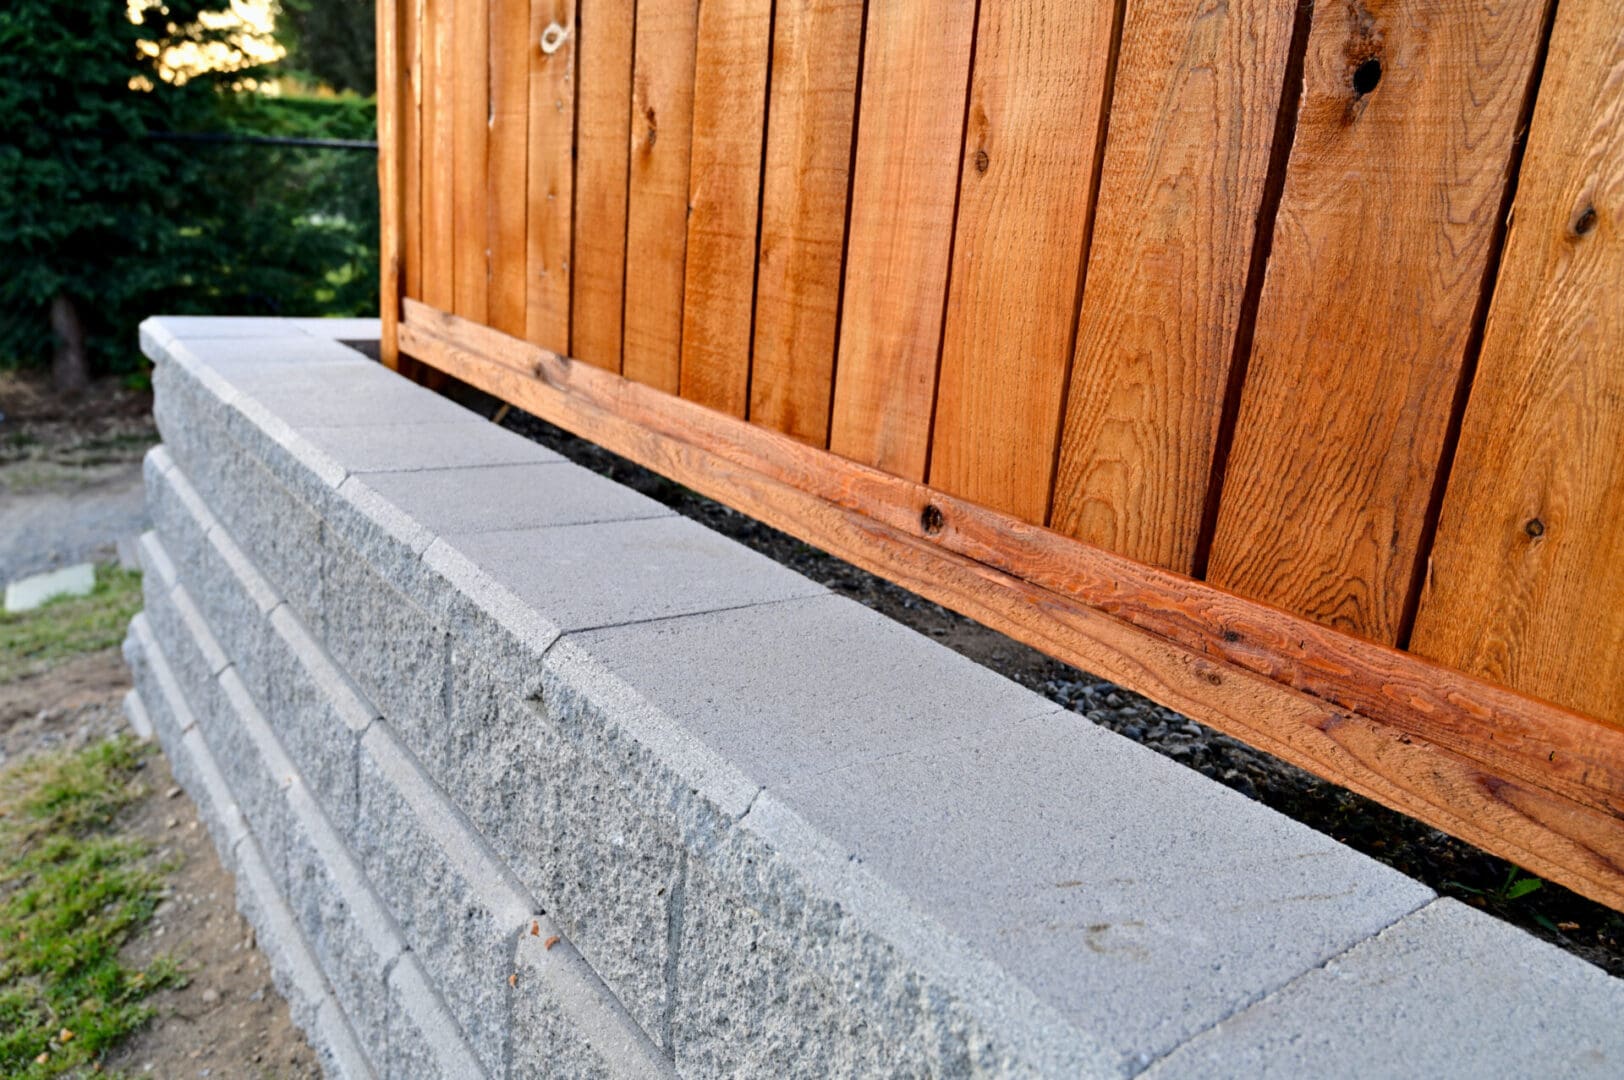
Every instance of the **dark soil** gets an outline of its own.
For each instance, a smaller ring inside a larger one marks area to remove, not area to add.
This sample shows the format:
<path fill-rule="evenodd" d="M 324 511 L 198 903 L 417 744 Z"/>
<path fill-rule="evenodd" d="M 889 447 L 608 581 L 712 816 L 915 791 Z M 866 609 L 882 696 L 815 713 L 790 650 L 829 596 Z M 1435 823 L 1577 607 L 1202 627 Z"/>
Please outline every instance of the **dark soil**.
<path fill-rule="evenodd" d="M 1624 916 L 1553 883 L 1535 884 L 1504 860 L 1259 751 L 1118 686 L 1056 660 L 660 476 L 520 410 L 511 408 L 502 416 L 502 425 L 553 449 L 581 465 L 624 484 L 824 585 L 943 643 L 950 648 L 1103 725 L 1326 834 L 1450 896 L 1483 909 L 1598 966 L 1616 977 L 1624 977 Z M 454 394 L 491 416 L 498 406 L 472 389 L 458 386 Z"/>

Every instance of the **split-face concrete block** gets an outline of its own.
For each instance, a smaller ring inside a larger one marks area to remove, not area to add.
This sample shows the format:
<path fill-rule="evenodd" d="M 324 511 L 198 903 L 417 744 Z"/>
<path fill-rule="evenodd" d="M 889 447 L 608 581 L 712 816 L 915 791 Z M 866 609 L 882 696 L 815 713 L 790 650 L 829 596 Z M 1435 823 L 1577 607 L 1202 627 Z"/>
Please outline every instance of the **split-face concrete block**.
<path fill-rule="evenodd" d="M 122 712 L 135 737 L 142 740 L 151 740 L 155 735 L 150 717 L 140 697 L 139 692 L 132 688 L 125 696 L 122 703 Z"/>
<path fill-rule="evenodd" d="M 442 1001 L 416 955 L 409 952 L 399 958 L 389 975 L 389 990 L 398 1007 L 391 1010 L 387 1032 L 387 1056 L 380 1071 L 384 1076 L 430 1080 L 478 1080 L 489 1075 Z"/>
<path fill-rule="evenodd" d="M 286 999 L 295 1025 L 308 1032 L 315 1031 L 318 1011 L 330 995 L 325 981 L 280 893 L 268 859 L 253 836 L 248 836 L 239 844 L 236 883 L 238 908 L 255 928 L 257 944 L 268 958 L 276 987 Z"/>
<path fill-rule="evenodd" d="M 329 657 L 354 680 L 367 699 L 399 731 L 409 746 L 422 748 L 443 735 L 446 713 L 444 697 L 448 646 L 445 631 L 362 560 L 335 548 L 325 552 L 321 568 L 324 592 L 335 600 L 325 608 L 319 636 Z"/>
<path fill-rule="evenodd" d="M 355 1026 L 369 1055 L 380 1062 L 386 1058 L 391 996 L 386 984 L 389 970 L 404 948 L 399 932 L 357 864 L 316 803 L 301 787 L 289 791 L 293 829 L 287 844 L 286 897 L 289 909 L 345 1012 Z"/>
<path fill-rule="evenodd" d="M 327 998 L 319 1007 L 310 1041 L 320 1060 L 324 1076 L 333 1077 L 337 1080 L 374 1080 L 376 1075 L 371 1062 L 361 1048 L 359 1040 L 343 1010 L 333 998 Z"/>
<path fill-rule="evenodd" d="M 1450 899 L 1439 899 L 1387 930 L 1306 973 L 1282 989 L 1177 1048 L 1143 1075 L 1151 1080 L 1185 1080 L 1228 1076 L 1293 1077 L 1325 1075 L 1458 1077 L 1519 1076 L 1616 1077 L 1624 1073 L 1624 982 L 1511 926 Z"/>
<path fill-rule="evenodd" d="M 360 736 L 376 717 L 376 710 L 354 688 L 285 604 L 271 614 L 271 624 L 282 647 L 267 654 L 288 661 L 286 667 L 273 673 L 266 710 L 276 732 L 326 812 L 346 837 L 352 827 L 356 811 L 356 777 Z"/>
<path fill-rule="evenodd" d="M 446 543 L 565 632 L 827 594 L 823 587 L 682 517 L 666 517 L 617 522 L 447 536 Z"/>
<path fill-rule="evenodd" d="M 505 465 L 371 473 L 365 482 L 407 516 L 437 535 L 448 536 L 495 531 L 511 531 L 542 526 L 671 517 L 673 512 L 656 501 L 563 460 L 549 463 Z"/>
<path fill-rule="evenodd" d="M 182 694 L 197 713 L 217 713 L 223 705 L 217 678 L 229 663 L 181 585 L 163 590 L 156 577 L 144 577 L 145 611 L 154 641 L 167 660 Z"/>
<path fill-rule="evenodd" d="M 598 986 L 596 974 L 544 917 L 519 937 L 509 1016 L 511 1040 L 509 1076 L 521 1077 L 556 1075 L 583 1078 L 639 1078 L 676 1076 L 671 1062 L 657 1052 L 633 1022 Z"/>
<path fill-rule="evenodd" d="M 288 839 L 294 829 L 286 789 L 302 781 L 235 669 L 228 668 L 219 679 L 227 707 L 214 714 L 198 714 L 198 727 L 263 850 L 272 874 L 281 881 L 285 872 Z"/>
<path fill-rule="evenodd" d="M 565 461 L 561 455 L 470 412 L 460 421 L 416 424 L 389 423 L 369 426 L 307 427 L 300 432 L 306 440 L 350 473 L 358 474 L 508 465 L 546 464 Z"/>
<path fill-rule="evenodd" d="M 505 1068 L 505 1010 L 517 936 L 538 913 L 536 907 L 445 798 L 422 773 L 381 722 L 363 736 L 355 849 L 362 866 L 400 925 L 406 941 L 444 995 L 449 1008 L 485 1067 L 498 1074 Z"/>

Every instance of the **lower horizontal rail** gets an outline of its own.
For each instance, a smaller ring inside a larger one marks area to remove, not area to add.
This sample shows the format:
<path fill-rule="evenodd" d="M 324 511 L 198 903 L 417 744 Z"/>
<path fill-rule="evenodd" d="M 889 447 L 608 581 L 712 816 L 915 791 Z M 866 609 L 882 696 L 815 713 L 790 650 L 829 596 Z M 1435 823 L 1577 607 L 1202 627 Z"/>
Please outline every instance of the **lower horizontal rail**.
<path fill-rule="evenodd" d="M 410 300 L 399 331 L 402 352 L 672 479 L 1071 664 L 1112 680 L 1235 737 L 1515 862 L 1605 904 L 1624 911 L 1624 730 L 1188 579 L 1117 556 L 871 469 Z"/>

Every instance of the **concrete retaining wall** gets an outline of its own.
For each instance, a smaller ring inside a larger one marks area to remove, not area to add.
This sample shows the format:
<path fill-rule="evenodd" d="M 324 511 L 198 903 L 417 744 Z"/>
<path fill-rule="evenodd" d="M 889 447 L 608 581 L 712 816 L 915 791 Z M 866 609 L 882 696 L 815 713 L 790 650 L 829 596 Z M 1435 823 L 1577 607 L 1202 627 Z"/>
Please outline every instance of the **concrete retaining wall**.
<path fill-rule="evenodd" d="M 164 444 L 147 459 L 146 611 L 131 625 L 132 719 L 150 725 L 204 814 L 301 1023 L 335 1075 L 365 1076 L 934 1075 L 1173 1076 L 1284 1070 L 1408 1071 L 1416 1045 L 1443 1046 L 1434 1073 L 1616 1073 L 1624 1066 L 1623 987 L 1597 970 L 1479 914 L 1030 693 L 902 627 L 367 362 L 308 323 L 165 318 L 144 326 Z"/>

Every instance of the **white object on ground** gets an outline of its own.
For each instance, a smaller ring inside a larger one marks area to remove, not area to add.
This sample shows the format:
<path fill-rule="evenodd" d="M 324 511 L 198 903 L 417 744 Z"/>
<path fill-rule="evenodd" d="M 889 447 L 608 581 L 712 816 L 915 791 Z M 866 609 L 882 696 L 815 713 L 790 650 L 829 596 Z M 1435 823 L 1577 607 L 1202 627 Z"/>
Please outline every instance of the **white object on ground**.
<path fill-rule="evenodd" d="M 95 564 L 87 562 L 22 578 L 7 584 L 3 603 L 7 613 L 31 610 L 54 598 L 67 595 L 82 596 L 89 594 L 95 586 Z"/>

